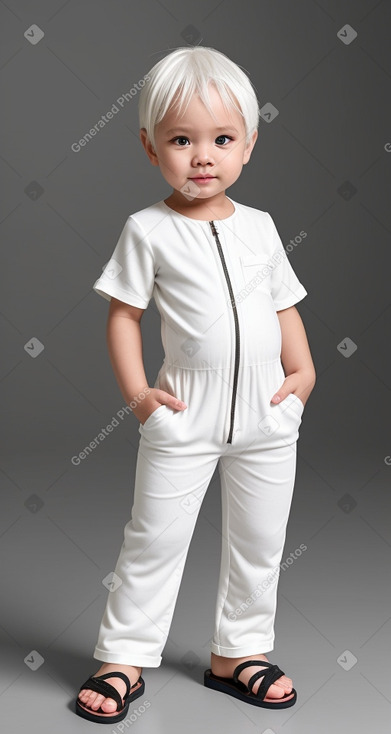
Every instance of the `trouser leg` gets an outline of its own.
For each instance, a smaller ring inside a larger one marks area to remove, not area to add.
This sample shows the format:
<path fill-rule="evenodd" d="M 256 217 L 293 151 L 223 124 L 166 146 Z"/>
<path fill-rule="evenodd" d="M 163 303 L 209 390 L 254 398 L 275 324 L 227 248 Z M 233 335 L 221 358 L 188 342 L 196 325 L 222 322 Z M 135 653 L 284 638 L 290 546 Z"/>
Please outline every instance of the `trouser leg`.
<path fill-rule="evenodd" d="M 139 666 L 158 667 L 162 659 L 161 654 L 167 639 L 189 546 L 201 503 L 219 458 L 211 452 L 197 454 L 192 446 L 192 454 L 183 445 L 176 449 L 164 435 L 165 424 L 158 429 L 153 428 L 153 441 L 141 439 L 136 464 L 134 498 L 130 519 L 125 526 L 123 544 L 114 570 L 122 582 L 115 591 L 109 593 L 94 653 L 95 658 L 104 661 Z"/>
<path fill-rule="evenodd" d="M 215 629 L 211 647 L 213 653 L 227 657 L 239 657 L 251 654 L 265 653 L 273 649 L 279 567 L 286 535 L 286 529 L 292 498 L 296 467 L 296 443 L 278 448 L 260 450 L 249 448 L 237 453 L 228 453 L 220 459 L 219 467 L 222 493 L 222 555 L 215 616 Z"/>

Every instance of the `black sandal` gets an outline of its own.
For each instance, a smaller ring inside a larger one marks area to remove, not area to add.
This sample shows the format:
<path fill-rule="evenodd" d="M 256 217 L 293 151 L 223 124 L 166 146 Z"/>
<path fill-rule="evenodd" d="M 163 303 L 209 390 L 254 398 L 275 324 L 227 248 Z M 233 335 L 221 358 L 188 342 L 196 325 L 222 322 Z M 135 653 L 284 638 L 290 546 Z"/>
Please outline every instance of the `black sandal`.
<path fill-rule="evenodd" d="M 292 706 L 296 703 L 297 697 L 297 693 L 294 688 L 282 698 L 266 699 L 266 695 L 269 688 L 277 679 L 285 674 L 277 665 L 274 665 L 267 661 L 257 660 L 250 660 L 239 664 L 235 669 L 231 678 L 216 676 L 211 669 L 207 669 L 204 674 L 204 685 L 210 688 L 233 696 L 238 699 L 257 706 L 273 709 L 274 708 L 280 709 Z M 238 679 L 239 673 L 245 668 L 254 665 L 261 665 L 267 667 L 264 670 L 258 671 L 251 676 L 247 685 Z M 252 686 L 261 676 L 265 676 L 256 693 L 252 693 Z"/>
<path fill-rule="evenodd" d="M 96 711 L 92 709 L 84 706 L 82 702 L 77 698 L 75 707 L 76 713 L 87 720 L 99 723 L 115 723 L 121 720 L 126 716 L 130 703 L 144 693 L 145 683 L 141 675 L 135 684 L 131 687 L 128 676 L 120 671 L 114 671 L 114 672 L 103 674 L 99 676 L 90 676 L 80 688 L 79 692 L 84 689 L 89 689 L 115 700 L 117 704 L 117 713 L 105 713 L 100 706 Z M 115 687 L 104 680 L 110 677 L 120 677 L 126 684 L 126 692 L 123 701 L 122 709 L 122 699 Z"/>

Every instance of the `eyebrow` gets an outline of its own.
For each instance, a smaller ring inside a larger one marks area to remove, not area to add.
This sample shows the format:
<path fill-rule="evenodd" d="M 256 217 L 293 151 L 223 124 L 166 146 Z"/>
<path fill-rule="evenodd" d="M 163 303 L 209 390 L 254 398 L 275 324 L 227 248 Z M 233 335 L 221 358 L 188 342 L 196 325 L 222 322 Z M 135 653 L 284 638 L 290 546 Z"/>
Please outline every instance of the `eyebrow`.
<path fill-rule="evenodd" d="M 192 128 L 188 126 L 182 126 L 184 127 L 179 127 L 167 130 L 165 134 L 170 134 L 192 130 Z M 236 128 L 228 126 L 220 126 L 222 127 L 217 127 L 213 129 L 216 131 L 223 131 L 238 132 Z"/>

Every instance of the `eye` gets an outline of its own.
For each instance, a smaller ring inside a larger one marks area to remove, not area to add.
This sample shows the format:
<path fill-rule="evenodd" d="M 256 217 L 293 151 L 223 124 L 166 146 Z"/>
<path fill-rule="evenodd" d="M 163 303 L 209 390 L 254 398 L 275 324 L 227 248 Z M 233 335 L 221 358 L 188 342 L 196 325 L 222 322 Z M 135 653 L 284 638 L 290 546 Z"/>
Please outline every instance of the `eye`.
<path fill-rule="evenodd" d="M 182 141 L 188 141 L 188 138 L 187 138 L 183 136 L 178 136 L 174 138 L 173 138 L 171 142 Z M 184 147 L 186 146 L 180 145 L 180 147 Z"/>
<path fill-rule="evenodd" d="M 232 137 L 225 135 L 221 135 L 216 138 L 216 142 L 221 139 L 226 138 L 228 140 L 232 140 Z"/>
<path fill-rule="evenodd" d="M 186 144 L 190 142 L 189 140 L 190 139 L 185 136 L 175 136 L 177 137 L 173 138 L 170 142 L 179 144 L 178 145 L 178 147 L 186 147 Z M 219 135 L 215 140 L 220 147 L 222 147 L 227 144 L 223 141 L 226 140 L 229 141 L 233 140 L 233 138 L 229 136 L 225 135 Z"/>

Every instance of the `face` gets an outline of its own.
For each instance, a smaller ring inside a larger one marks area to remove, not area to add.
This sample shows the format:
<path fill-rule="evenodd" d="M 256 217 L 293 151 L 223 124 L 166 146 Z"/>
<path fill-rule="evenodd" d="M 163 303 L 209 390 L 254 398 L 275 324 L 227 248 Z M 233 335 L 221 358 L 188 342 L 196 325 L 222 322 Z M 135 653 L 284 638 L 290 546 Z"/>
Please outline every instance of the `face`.
<path fill-rule="evenodd" d="M 189 193 L 186 198 L 181 189 L 190 189 L 190 196 L 196 200 L 205 200 L 218 202 L 224 195 L 225 190 L 239 178 L 243 165 L 248 162 L 257 137 L 257 131 L 255 131 L 249 144 L 245 143 L 245 128 L 243 118 L 236 109 L 226 110 L 214 85 L 209 85 L 211 105 L 216 119 L 212 117 L 198 95 L 193 96 L 184 114 L 179 117 L 176 106 L 170 107 L 165 117 L 155 127 L 155 150 L 151 144 L 143 127 L 140 131 L 140 137 L 151 163 L 159 167 L 164 178 L 173 187 L 177 202 L 189 203 Z"/>

